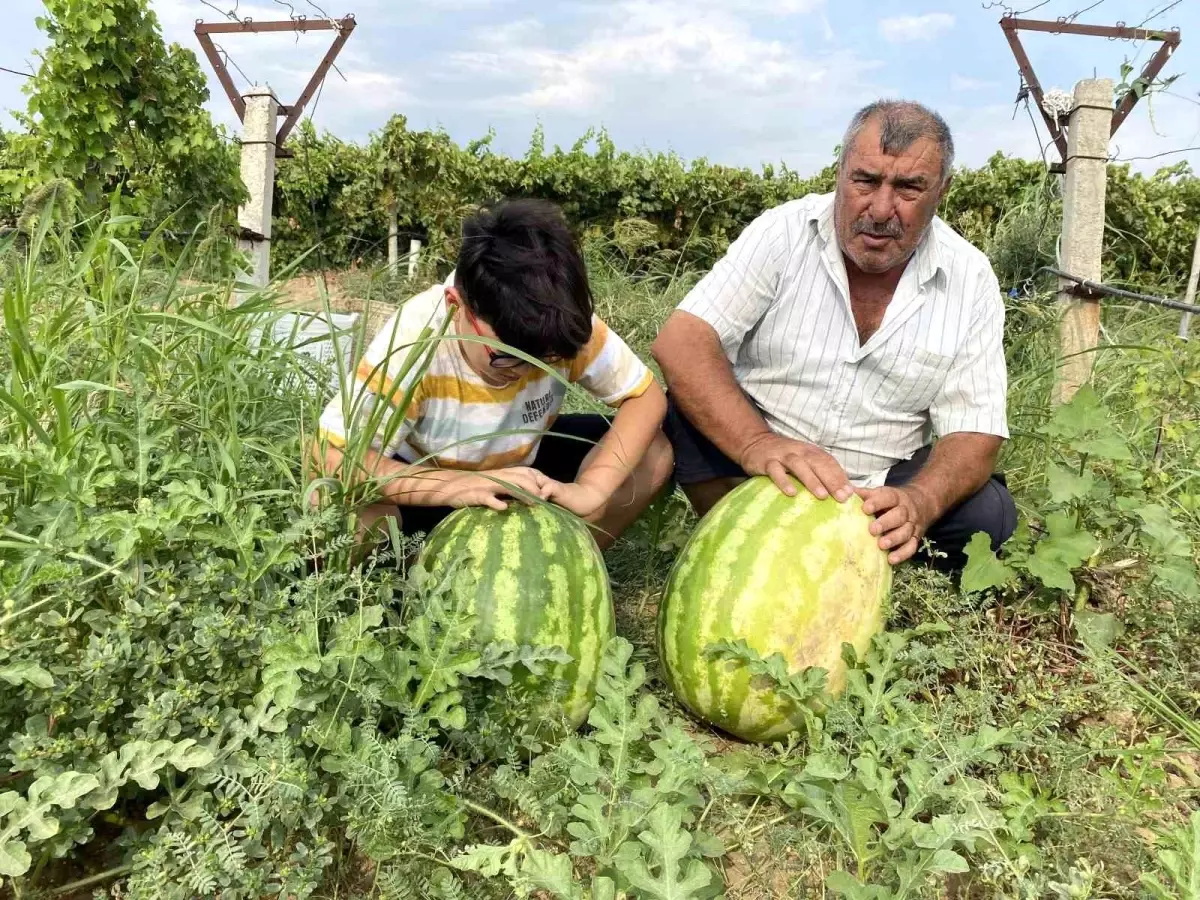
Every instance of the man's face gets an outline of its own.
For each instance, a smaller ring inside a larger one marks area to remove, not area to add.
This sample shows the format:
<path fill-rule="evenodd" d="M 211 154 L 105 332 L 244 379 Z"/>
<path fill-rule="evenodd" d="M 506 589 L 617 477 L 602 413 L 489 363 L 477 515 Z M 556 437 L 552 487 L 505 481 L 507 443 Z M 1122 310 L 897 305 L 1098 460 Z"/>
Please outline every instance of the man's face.
<path fill-rule="evenodd" d="M 836 233 L 843 253 L 863 272 L 878 274 L 903 264 L 909 259 L 934 216 L 945 186 L 941 178 L 941 150 L 933 139 L 922 137 L 897 156 L 885 154 L 880 148 L 880 124 L 871 120 L 862 129 L 849 149 L 838 175 L 835 204 Z"/>

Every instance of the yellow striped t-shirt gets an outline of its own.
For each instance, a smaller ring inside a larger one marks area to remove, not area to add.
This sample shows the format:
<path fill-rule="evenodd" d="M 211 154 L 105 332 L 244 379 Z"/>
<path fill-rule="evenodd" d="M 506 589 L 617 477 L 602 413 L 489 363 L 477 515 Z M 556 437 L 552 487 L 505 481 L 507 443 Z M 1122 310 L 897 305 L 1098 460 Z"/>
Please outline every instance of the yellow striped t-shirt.
<path fill-rule="evenodd" d="M 498 387 L 487 384 L 464 360 L 444 299 L 445 286 L 453 283 L 451 278 L 411 298 L 377 333 L 347 383 L 348 391 L 339 391 L 327 405 L 320 419 L 320 435 L 336 447 L 345 447 L 352 429 L 373 428 L 371 446 L 375 451 L 410 463 L 456 469 L 485 470 L 532 463 L 542 435 L 557 417 L 568 387 L 542 369 L 532 367 L 514 384 Z M 649 369 L 599 317 L 593 317 L 592 337 L 576 357 L 554 365 L 555 371 L 569 383 L 578 384 L 613 408 L 645 391 L 654 379 Z"/>

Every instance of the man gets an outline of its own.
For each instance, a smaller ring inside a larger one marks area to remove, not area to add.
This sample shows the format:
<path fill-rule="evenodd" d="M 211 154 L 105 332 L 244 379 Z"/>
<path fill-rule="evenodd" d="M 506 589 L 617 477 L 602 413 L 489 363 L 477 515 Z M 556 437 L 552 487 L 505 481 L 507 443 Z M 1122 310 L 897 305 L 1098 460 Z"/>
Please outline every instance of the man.
<path fill-rule="evenodd" d="M 668 383 L 669 407 L 664 429 L 675 450 L 677 478 L 700 515 L 748 475 L 768 475 L 789 496 L 795 492 L 792 475 L 816 496 L 845 502 L 857 493 L 875 519 L 870 528 L 893 566 L 913 557 L 926 537 L 936 550 L 934 564 L 951 571 L 965 565 L 964 547 L 975 532 L 984 531 L 996 549 L 1015 530 L 1015 505 L 993 465 L 1005 437 L 1007 379 L 1002 344 L 1004 309 L 997 281 L 985 256 L 934 215 L 953 170 L 953 139 L 942 117 L 914 102 L 879 101 L 856 113 L 845 135 L 834 195 L 810 195 L 767 211 L 750 224 L 709 274 L 690 292 L 664 326 L 652 349 Z"/>

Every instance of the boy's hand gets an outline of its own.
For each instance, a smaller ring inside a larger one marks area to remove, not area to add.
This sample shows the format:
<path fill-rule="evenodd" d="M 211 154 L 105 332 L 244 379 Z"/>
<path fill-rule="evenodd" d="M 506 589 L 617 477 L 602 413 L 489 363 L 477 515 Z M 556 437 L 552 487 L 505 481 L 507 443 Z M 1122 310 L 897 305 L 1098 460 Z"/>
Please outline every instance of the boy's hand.
<path fill-rule="evenodd" d="M 601 510 L 611 497 L 601 488 L 586 483 L 571 482 L 569 483 L 555 483 L 549 494 L 549 499 L 578 516 L 586 519 Z"/>
<path fill-rule="evenodd" d="M 476 473 L 466 472 L 447 482 L 441 494 L 446 504 L 456 508 L 471 506 L 485 506 L 501 511 L 507 509 L 508 505 L 501 497 L 511 497 L 522 502 L 531 503 L 531 498 L 523 495 L 519 491 L 543 500 L 549 500 L 551 492 L 560 484 L 534 468 L 528 467 L 511 467 L 507 468 Z"/>

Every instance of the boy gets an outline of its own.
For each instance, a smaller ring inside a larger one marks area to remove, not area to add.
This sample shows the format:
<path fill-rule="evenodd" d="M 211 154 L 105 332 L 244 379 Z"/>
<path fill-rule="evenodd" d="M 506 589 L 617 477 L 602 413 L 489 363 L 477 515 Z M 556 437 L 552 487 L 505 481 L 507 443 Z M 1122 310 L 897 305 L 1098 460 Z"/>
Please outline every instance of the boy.
<path fill-rule="evenodd" d="M 398 512 L 403 533 L 427 532 L 455 508 L 476 505 L 505 510 L 507 497 L 531 502 L 533 497 L 556 503 L 588 521 L 601 548 L 606 548 L 630 525 L 669 479 L 674 460 L 660 427 L 666 411 L 665 395 L 647 367 L 594 313 L 585 264 L 560 209 L 545 201 L 517 200 L 479 212 L 465 221 L 457 267 L 446 281 L 410 299 L 376 336 L 355 372 L 352 397 L 335 396 L 319 420 L 325 474 L 338 474 L 349 432 L 372 418 L 378 425 L 361 465 L 380 480 L 384 500 L 360 513 L 363 528 Z M 558 415 L 567 387 L 544 369 L 478 339 L 490 339 L 545 362 L 567 382 L 576 383 L 618 411 L 612 421 L 599 414 Z M 423 331 L 433 350 L 404 370 Z M 392 405 L 371 418 L 372 407 L 390 399 Z M 408 393 L 407 409 L 396 410 Z"/>

